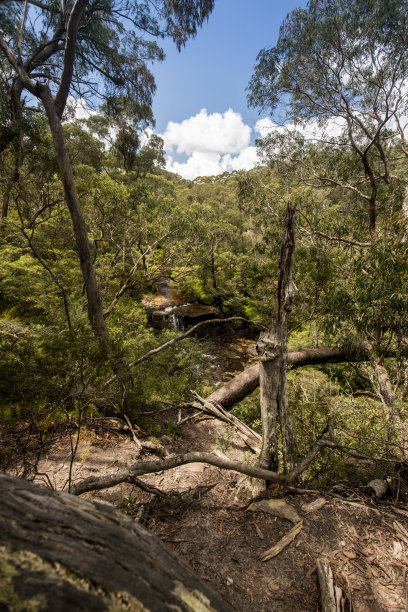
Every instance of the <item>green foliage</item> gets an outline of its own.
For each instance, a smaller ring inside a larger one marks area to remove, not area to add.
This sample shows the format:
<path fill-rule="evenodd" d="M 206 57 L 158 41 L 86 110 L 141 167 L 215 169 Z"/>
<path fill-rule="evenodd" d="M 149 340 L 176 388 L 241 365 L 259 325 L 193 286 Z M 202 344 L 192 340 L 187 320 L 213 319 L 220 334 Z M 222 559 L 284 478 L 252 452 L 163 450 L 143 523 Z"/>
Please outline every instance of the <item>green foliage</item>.
<path fill-rule="evenodd" d="M 401 84 L 406 79 L 407 61 L 407 17 L 405 3 L 401 0 L 388 3 L 386 10 L 381 0 L 311 0 L 306 8 L 297 8 L 289 14 L 281 27 L 278 43 L 275 47 L 261 50 L 256 68 L 250 84 L 249 103 L 264 109 L 274 109 L 282 96 L 289 95 L 291 115 L 299 119 L 317 118 L 321 122 L 332 116 L 349 116 L 351 129 L 363 137 L 364 128 L 376 122 L 379 117 L 372 117 L 366 109 L 374 107 L 389 120 L 386 109 L 393 107 L 398 98 Z M 377 57 L 382 57 L 381 66 L 377 66 Z M 398 113 L 404 110 L 397 104 Z"/>
<path fill-rule="evenodd" d="M 259 388 L 254 393 L 244 399 L 231 410 L 232 413 L 245 423 L 251 426 L 256 432 L 261 433 L 261 420 L 259 398 Z"/>
<path fill-rule="evenodd" d="M 216 444 L 220 447 L 221 452 L 226 453 L 232 450 L 232 443 L 234 435 L 234 427 L 226 426 L 224 430 L 216 437 Z"/>

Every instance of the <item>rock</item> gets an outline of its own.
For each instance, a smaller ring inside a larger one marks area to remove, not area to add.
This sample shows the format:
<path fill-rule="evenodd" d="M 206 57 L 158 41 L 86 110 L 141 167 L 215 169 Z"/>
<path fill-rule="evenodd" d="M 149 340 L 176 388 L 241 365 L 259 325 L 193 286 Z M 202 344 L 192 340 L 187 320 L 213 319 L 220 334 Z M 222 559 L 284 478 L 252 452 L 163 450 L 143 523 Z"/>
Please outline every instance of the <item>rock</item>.
<path fill-rule="evenodd" d="M 374 489 L 375 494 L 378 499 L 382 498 L 384 496 L 388 489 L 388 483 L 385 481 L 381 479 L 374 479 L 368 483 L 367 487 L 372 489 L 373 491 Z"/>
<path fill-rule="evenodd" d="M 243 476 L 238 482 L 235 489 L 234 501 L 234 505 L 245 506 L 252 500 L 258 496 L 265 491 L 265 482 L 261 480 L 249 477 L 250 476 Z"/>
<path fill-rule="evenodd" d="M 322 498 L 318 498 L 312 502 L 305 504 L 304 503 L 301 507 L 302 511 L 306 514 L 308 514 L 316 511 L 323 507 L 327 502 L 326 498 L 320 497 Z"/>
<path fill-rule="evenodd" d="M 265 512 L 271 514 L 276 517 L 288 520 L 295 524 L 299 523 L 301 519 L 295 508 L 282 499 L 271 499 L 267 500 L 263 500 L 259 502 L 255 502 L 250 505 L 248 509 L 254 512 Z"/>

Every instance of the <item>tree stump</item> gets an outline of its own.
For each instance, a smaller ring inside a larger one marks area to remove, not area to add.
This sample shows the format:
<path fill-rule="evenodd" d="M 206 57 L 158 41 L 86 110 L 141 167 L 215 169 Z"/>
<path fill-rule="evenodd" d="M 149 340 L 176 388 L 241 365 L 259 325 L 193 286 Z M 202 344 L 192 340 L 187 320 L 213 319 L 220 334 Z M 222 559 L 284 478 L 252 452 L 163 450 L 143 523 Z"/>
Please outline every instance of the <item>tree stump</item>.
<path fill-rule="evenodd" d="M 129 610 L 138 612 L 179 610 L 183 612 L 228 612 L 234 609 L 192 573 L 182 561 L 156 537 L 140 525 L 106 504 L 82 500 L 67 494 L 58 493 L 23 480 L 0 474 L 0 611 L 30 610 L 56 612 Z"/>

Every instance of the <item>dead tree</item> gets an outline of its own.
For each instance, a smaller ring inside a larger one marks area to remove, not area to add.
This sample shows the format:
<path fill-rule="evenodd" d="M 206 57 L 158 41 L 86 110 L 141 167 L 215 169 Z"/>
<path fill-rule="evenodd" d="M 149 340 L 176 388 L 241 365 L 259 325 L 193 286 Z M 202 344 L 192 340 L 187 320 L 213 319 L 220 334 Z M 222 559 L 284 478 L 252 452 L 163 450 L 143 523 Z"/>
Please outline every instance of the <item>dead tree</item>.
<path fill-rule="evenodd" d="M 290 470 L 293 463 L 293 428 L 287 400 L 286 375 L 287 361 L 287 325 L 292 306 L 292 286 L 291 276 L 293 255 L 295 244 L 296 205 L 289 202 L 286 209 L 284 228 L 284 238 L 282 243 L 279 267 L 278 294 L 277 314 L 271 328 L 261 335 L 257 344 L 257 350 L 259 358 L 260 399 L 263 439 L 262 449 L 259 462 L 261 467 L 274 470 L 278 470 L 278 446 L 277 423 L 278 418 L 282 437 L 282 446 L 285 468 Z"/>

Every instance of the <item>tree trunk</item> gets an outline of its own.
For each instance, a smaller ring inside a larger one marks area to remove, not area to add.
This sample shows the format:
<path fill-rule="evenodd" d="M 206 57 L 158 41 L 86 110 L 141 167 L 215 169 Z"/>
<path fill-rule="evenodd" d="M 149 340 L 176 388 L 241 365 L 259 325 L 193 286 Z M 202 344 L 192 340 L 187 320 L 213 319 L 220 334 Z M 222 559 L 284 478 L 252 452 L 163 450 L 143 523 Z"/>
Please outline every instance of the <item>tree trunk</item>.
<path fill-rule="evenodd" d="M 176 610 L 183 612 L 232 612 L 233 608 L 197 577 L 157 538 L 146 529 L 108 505 L 79 499 L 67 494 L 61 494 L 25 481 L 0 474 L 0 610 L 32 610 L 54 612 L 121 610 L 168 612 Z"/>
<path fill-rule="evenodd" d="M 211 271 L 212 285 L 215 292 L 217 289 L 216 275 L 215 266 L 215 258 L 214 251 L 212 251 L 211 254 Z"/>
<path fill-rule="evenodd" d="M 378 385 L 378 391 L 390 413 L 391 420 L 393 424 L 396 435 L 400 444 L 404 459 L 408 459 L 408 443 L 406 427 L 402 419 L 397 406 L 397 396 L 394 390 L 387 370 L 378 358 L 371 363 L 375 373 Z"/>
<path fill-rule="evenodd" d="M 20 170 L 23 160 L 23 152 L 22 141 L 21 124 L 23 117 L 20 98 L 22 89 L 21 82 L 17 79 L 13 84 L 10 91 L 11 111 L 11 117 L 15 125 L 12 131 L 14 137 L 9 141 L 14 143 L 14 153 L 15 159 L 13 172 L 7 183 L 3 196 L 1 218 L 3 219 L 7 218 L 8 214 L 10 198 L 13 187 L 19 182 L 20 176 Z"/>
<path fill-rule="evenodd" d="M 261 410 L 263 443 L 260 458 L 260 466 L 266 469 L 278 470 L 278 438 L 276 425 L 278 417 L 282 438 L 282 445 L 283 459 L 285 471 L 290 471 L 293 465 L 294 443 L 292 422 L 287 397 L 286 377 L 287 357 L 287 324 L 292 305 L 291 275 L 293 254 L 295 246 L 295 234 L 296 206 L 289 203 L 286 210 L 284 228 L 284 237 L 282 245 L 279 267 L 278 296 L 278 310 L 275 322 L 271 329 L 261 336 L 257 344 L 257 350 L 259 357 L 260 402 Z"/>
<path fill-rule="evenodd" d="M 56 112 L 53 99 L 48 86 L 42 86 L 39 95 L 44 105 L 48 120 L 53 140 L 55 155 L 62 181 L 67 205 L 71 216 L 73 227 L 88 303 L 88 317 L 92 327 L 106 355 L 112 353 L 112 344 L 103 315 L 101 300 L 98 288 L 85 221 L 81 209 L 72 168 L 66 147 L 64 134 L 61 121 Z"/>
<path fill-rule="evenodd" d="M 286 391 L 286 372 L 283 374 L 286 364 L 284 354 L 284 343 L 279 336 L 269 331 L 259 338 L 257 345 L 257 349 L 259 357 L 259 368 L 260 402 L 262 426 L 262 448 L 259 460 L 260 467 L 277 471 L 279 466 L 278 451 L 277 415 L 280 409 L 280 400 L 282 396 Z M 285 378 L 285 384 L 282 388 L 282 379 Z"/>

